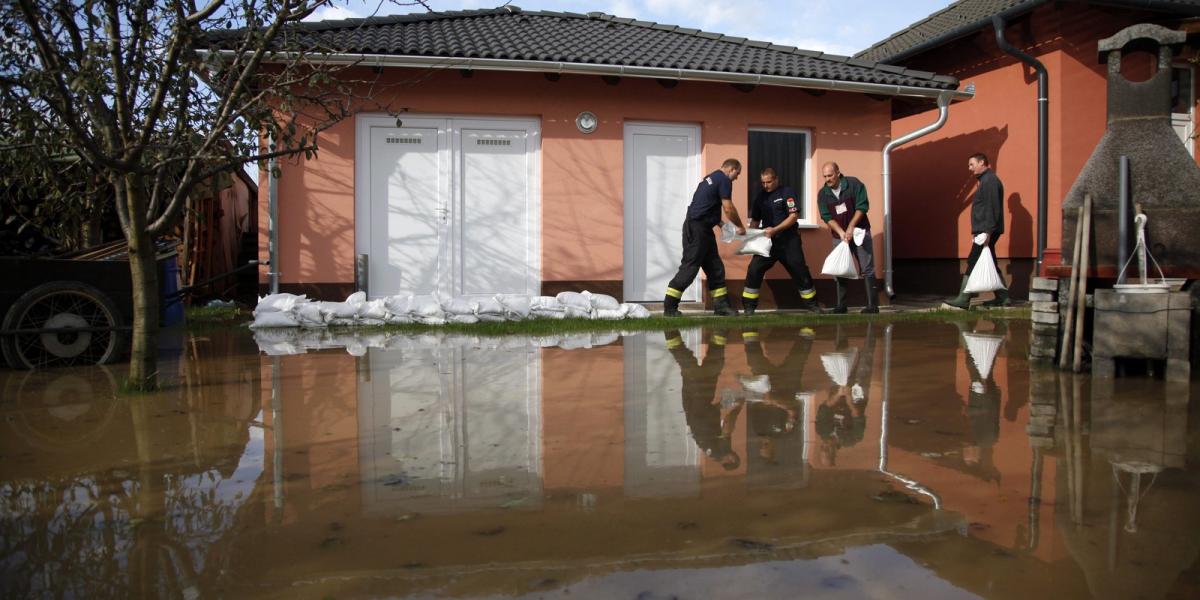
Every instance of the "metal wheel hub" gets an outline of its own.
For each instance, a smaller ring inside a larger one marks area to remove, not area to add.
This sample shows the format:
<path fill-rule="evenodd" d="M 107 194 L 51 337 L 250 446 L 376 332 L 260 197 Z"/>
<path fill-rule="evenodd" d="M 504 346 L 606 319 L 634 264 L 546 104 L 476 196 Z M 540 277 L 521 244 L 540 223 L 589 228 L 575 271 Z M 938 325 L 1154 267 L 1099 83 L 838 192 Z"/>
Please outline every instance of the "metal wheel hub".
<path fill-rule="evenodd" d="M 57 332 L 41 334 L 41 342 L 46 351 L 55 356 L 62 358 L 69 358 L 77 356 L 87 349 L 92 337 L 91 332 Z M 52 316 L 44 323 L 43 327 L 48 329 L 69 328 L 75 327 L 82 328 L 88 327 L 88 323 L 82 316 L 72 313 L 60 313 Z"/>

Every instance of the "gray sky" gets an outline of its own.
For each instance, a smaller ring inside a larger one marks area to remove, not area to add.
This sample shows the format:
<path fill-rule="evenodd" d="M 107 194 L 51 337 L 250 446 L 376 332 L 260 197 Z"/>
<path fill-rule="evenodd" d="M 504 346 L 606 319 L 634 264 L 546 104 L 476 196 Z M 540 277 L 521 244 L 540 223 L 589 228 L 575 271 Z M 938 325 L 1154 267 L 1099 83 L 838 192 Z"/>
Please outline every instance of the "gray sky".
<path fill-rule="evenodd" d="M 732 2 L 725 0 L 514 0 L 510 3 L 523 9 L 583 13 L 599 11 L 617 16 L 700 29 L 706 31 L 842 55 L 851 55 L 950 4 L 952 0 L 739 0 Z M 313 15 L 314 20 L 348 18 L 422 11 L 426 10 L 407 1 L 349 0 L 337 2 L 336 6 L 323 8 Z M 504 0 L 429 0 L 430 8 L 447 11 L 496 7 Z"/>

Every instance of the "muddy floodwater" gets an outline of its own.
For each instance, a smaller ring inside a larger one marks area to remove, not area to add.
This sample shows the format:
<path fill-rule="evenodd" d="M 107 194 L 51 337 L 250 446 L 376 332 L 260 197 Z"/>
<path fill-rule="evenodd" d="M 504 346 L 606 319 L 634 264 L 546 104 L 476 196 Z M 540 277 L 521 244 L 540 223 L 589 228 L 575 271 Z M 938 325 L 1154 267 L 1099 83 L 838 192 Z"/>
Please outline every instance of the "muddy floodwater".
<path fill-rule="evenodd" d="M 881 322 L 796 328 L 716 328 L 529 338 L 274 333 L 256 337 L 245 330 L 167 334 L 160 363 L 163 392 L 115 397 L 120 367 L 0 373 L 0 598 L 430 598 L 1200 598 L 1200 407 L 1193 384 L 1166 382 L 1145 368 L 1108 382 L 1029 367 L 1029 322 L 982 318 L 963 322 Z"/>

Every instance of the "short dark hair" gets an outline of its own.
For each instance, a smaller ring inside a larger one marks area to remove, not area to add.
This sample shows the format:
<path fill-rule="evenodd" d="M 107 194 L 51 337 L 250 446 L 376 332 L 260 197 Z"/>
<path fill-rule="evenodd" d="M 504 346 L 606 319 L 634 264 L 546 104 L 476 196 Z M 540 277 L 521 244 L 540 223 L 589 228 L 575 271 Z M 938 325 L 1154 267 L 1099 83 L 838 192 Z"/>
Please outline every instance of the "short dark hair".
<path fill-rule="evenodd" d="M 983 152 L 978 152 L 968 157 L 982 163 L 986 166 L 991 166 L 987 156 Z"/>
<path fill-rule="evenodd" d="M 721 166 L 722 169 L 727 168 L 733 168 L 740 172 L 742 170 L 742 166 L 739 160 L 732 158 L 730 158 L 725 160 Z"/>
<path fill-rule="evenodd" d="M 777 175 L 774 169 L 770 167 L 766 167 L 761 171 L 760 176 L 767 176 L 776 177 Z"/>

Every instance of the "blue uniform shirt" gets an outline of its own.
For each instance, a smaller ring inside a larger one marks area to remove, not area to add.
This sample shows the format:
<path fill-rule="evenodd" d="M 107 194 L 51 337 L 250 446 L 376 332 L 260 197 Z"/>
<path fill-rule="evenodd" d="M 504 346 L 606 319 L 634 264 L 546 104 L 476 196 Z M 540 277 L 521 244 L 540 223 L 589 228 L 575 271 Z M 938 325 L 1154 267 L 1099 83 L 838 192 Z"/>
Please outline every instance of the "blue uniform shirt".
<path fill-rule="evenodd" d="M 764 228 L 778 226 L 792 214 L 798 213 L 798 200 L 795 191 L 787 186 L 779 186 L 772 192 L 761 191 L 750 208 L 749 215 L 750 220 L 760 220 Z"/>
<path fill-rule="evenodd" d="M 705 224 L 712 226 L 718 225 L 721 221 L 721 214 L 722 198 L 732 198 L 732 181 L 722 170 L 716 170 L 708 175 L 699 183 L 687 212 L 687 219 L 698 220 Z"/>

